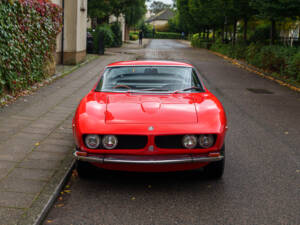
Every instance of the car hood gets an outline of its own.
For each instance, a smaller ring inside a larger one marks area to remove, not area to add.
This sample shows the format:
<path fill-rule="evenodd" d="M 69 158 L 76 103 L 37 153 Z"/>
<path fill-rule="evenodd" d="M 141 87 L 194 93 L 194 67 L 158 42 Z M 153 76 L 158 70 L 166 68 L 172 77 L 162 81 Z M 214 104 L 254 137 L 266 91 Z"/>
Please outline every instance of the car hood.
<path fill-rule="evenodd" d="M 137 124 L 160 123 L 197 123 L 197 115 L 195 105 L 191 99 L 178 96 L 177 97 L 171 96 L 152 96 L 130 95 L 108 95 L 107 98 L 106 113 L 105 122 L 109 124 Z"/>
<path fill-rule="evenodd" d="M 81 102 L 75 114 L 74 121 L 80 129 L 82 133 L 104 133 L 102 132 L 111 133 L 118 131 L 119 133 L 138 132 L 145 132 L 150 125 L 156 127 L 155 132 L 162 133 L 179 133 L 188 130 L 195 133 L 200 131 L 213 132 L 218 132 L 222 130 L 226 121 L 226 117 L 221 104 L 211 93 L 185 94 L 153 95 L 128 94 L 122 93 L 110 93 L 90 92 Z M 170 126 L 173 127 L 170 131 Z"/>

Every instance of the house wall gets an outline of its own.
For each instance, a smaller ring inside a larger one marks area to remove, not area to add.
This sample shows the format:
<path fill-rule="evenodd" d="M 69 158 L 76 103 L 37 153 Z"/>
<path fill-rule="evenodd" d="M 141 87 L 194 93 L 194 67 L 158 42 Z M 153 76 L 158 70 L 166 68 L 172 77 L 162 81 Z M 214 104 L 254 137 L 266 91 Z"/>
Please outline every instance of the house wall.
<path fill-rule="evenodd" d="M 64 60 L 63 64 L 75 64 L 79 63 L 85 59 L 86 55 L 86 39 L 87 17 L 87 0 L 64 0 L 64 50 L 63 52 Z M 62 36 L 60 33 L 57 38 L 56 61 L 57 63 L 61 63 L 61 40 Z M 52 2 L 62 6 L 62 0 L 52 0 Z"/>
<path fill-rule="evenodd" d="M 112 23 L 116 21 L 120 22 L 121 26 L 122 34 L 122 40 L 124 43 L 125 39 L 125 28 L 126 30 L 125 17 L 122 15 L 118 17 L 120 18 L 118 18 L 113 15 L 111 15 L 109 19 L 109 23 Z"/>
<path fill-rule="evenodd" d="M 149 23 L 152 25 L 155 26 L 162 26 L 168 24 L 168 20 L 155 20 Z"/>

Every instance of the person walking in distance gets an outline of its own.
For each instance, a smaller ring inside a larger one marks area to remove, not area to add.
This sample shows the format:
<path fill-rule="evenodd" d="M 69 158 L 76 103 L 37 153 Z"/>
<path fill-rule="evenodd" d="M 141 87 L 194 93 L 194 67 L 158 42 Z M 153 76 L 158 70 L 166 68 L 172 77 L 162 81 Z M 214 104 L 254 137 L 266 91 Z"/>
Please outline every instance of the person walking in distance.
<path fill-rule="evenodd" d="M 142 46 L 143 33 L 142 30 L 140 30 L 139 35 L 139 45 Z"/>

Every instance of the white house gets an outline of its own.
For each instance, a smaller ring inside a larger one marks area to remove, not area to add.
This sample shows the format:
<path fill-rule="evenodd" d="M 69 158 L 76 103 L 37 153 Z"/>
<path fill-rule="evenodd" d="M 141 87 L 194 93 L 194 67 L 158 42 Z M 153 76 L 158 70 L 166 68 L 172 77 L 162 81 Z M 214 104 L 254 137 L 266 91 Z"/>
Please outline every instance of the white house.
<path fill-rule="evenodd" d="M 59 5 L 63 8 L 64 16 L 63 24 L 64 24 L 62 32 L 57 36 L 56 62 L 63 64 L 76 64 L 84 60 L 86 56 L 86 40 L 87 18 L 87 0 L 52 0 L 52 2 Z"/>

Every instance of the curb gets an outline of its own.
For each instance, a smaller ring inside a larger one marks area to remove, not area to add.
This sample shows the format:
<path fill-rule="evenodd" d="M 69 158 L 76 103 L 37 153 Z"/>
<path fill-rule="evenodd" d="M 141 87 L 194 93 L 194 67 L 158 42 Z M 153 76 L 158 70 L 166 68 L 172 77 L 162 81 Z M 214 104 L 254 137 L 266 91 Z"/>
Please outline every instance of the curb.
<path fill-rule="evenodd" d="M 292 90 L 298 92 L 300 92 L 300 88 L 284 81 L 267 74 L 263 73 L 260 69 L 248 64 L 245 65 L 238 60 L 234 59 L 220 53 L 212 51 L 213 50 L 207 50 L 210 52 L 226 60 L 231 62 L 233 64 L 248 71 L 256 74 L 263 78 L 268 79 L 274 81 L 280 85 L 286 87 L 287 87 Z"/>
<path fill-rule="evenodd" d="M 41 225 L 44 221 L 50 210 L 54 204 L 61 191 L 64 187 L 67 181 L 71 175 L 73 170 L 74 169 L 76 160 L 74 158 L 72 162 L 72 163 L 59 183 L 56 187 L 53 193 L 39 215 L 38 215 L 33 224 L 34 225 Z"/>

